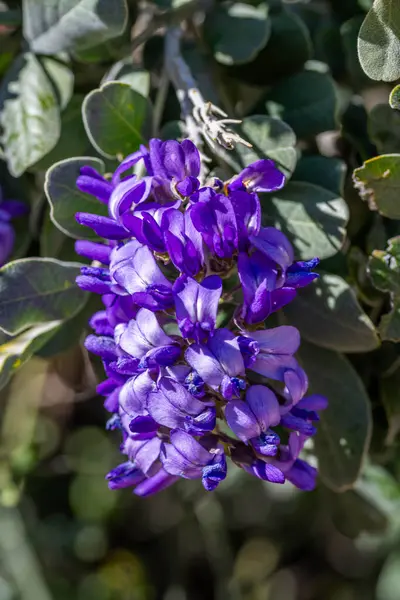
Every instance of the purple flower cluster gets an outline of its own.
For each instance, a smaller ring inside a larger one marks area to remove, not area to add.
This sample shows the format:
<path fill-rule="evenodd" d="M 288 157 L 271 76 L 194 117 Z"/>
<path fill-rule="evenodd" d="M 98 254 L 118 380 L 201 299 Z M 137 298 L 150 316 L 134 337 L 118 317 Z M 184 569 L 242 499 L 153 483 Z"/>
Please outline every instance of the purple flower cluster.
<path fill-rule="evenodd" d="M 81 288 L 101 294 L 105 309 L 93 315 L 90 324 L 95 333 L 86 339 L 87 349 L 102 358 L 107 378 L 97 389 L 105 398 L 105 408 L 112 414 L 107 426 L 122 433 L 121 451 L 127 459 L 107 475 L 110 489 L 134 486 L 136 495 L 144 496 L 168 487 L 179 478 L 200 479 L 207 490 L 213 490 L 227 475 L 227 456 L 237 466 L 263 480 L 281 484 L 287 479 L 304 491 L 314 488 L 317 470 L 298 457 L 307 439 L 314 434 L 319 411 L 326 407 L 325 397 L 307 394 L 307 376 L 294 357 L 300 342 L 298 330 L 289 326 L 264 328 L 266 318 L 296 297 L 297 289 L 311 282 L 317 275 L 311 271 L 319 261 L 295 262 L 291 244 L 279 230 L 261 226 L 261 208 L 257 192 L 275 191 L 284 185 L 284 177 L 271 160 L 258 160 L 228 182 L 214 179 L 202 188 L 199 181 L 200 155 L 193 143 L 153 139 L 148 146 L 127 157 L 108 180 L 89 167 L 82 168 L 76 186 L 108 205 L 108 217 L 78 212 L 77 221 L 95 231 L 106 242 L 77 241 L 76 252 L 92 260 L 92 266 L 82 267 L 77 283 Z M 221 304 L 238 297 L 229 327 L 218 327 Z M 140 178 L 131 172 L 140 160 L 147 174 Z M 229 285 L 237 272 L 236 288 Z"/>
<path fill-rule="evenodd" d="M 22 202 L 15 200 L 9 200 L 3 199 L 1 189 L 0 187 L 0 267 L 6 263 L 13 249 L 15 237 L 15 233 L 11 221 L 16 218 L 26 214 L 27 210 L 27 206 Z"/>

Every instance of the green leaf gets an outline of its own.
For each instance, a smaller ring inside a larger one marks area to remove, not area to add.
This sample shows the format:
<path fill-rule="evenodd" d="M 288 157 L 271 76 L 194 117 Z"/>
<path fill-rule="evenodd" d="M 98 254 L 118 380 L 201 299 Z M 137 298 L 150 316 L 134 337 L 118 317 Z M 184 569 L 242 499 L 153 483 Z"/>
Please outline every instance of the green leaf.
<path fill-rule="evenodd" d="M 400 585 L 400 553 L 398 550 L 394 550 L 387 558 L 380 573 L 376 590 L 376 600 L 398 600 L 398 597 Z"/>
<path fill-rule="evenodd" d="M 45 358 L 51 358 L 56 355 L 66 351 L 75 346 L 82 340 L 84 336 L 89 330 L 89 321 L 93 314 L 104 309 L 101 299 L 97 294 L 90 294 L 88 300 L 78 313 L 73 317 L 64 322 L 59 325 L 54 334 L 40 349 L 36 354 Z"/>
<path fill-rule="evenodd" d="M 387 445 L 392 445 L 400 432 L 400 399 L 399 395 L 400 385 L 400 370 L 398 369 L 394 374 L 388 377 L 383 377 L 380 379 L 381 399 L 385 410 L 388 423 L 388 429 L 387 436 L 385 441 Z"/>
<path fill-rule="evenodd" d="M 392 219 L 400 219 L 400 204 L 399 200 L 400 190 L 400 154 L 386 154 L 367 160 L 362 167 L 355 169 L 353 176 L 354 184 L 363 200 L 367 201 L 371 210 L 377 210 L 383 215 Z"/>
<path fill-rule="evenodd" d="M 40 62 L 55 89 L 57 97 L 61 110 L 64 110 L 67 106 L 72 97 L 74 88 L 74 73 L 65 62 L 61 60 L 68 61 L 68 55 L 62 54 L 59 61 L 49 57 L 41 57 Z"/>
<path fill-rule="evenodd" d="M 56 146 L 30 169 L 31 171 L 47 170 L 55 163 L 68 158 L 76 156 L 84 156 L 92 151 L 94 152 L 87 136 L 82 120 L 82 102 L 84 97 L 80 95 L 73 96 L 67 107 L 63 112 L 61 116 L 61 134 Z"/>
<path fill-rule="evenodd" d="M 343 278 L 333 274 L 324 274 L 311 285 L 299 291 L 298 295 L 294 301 L 285 307 L 284 312 L 290 323 L 298 328 L 303 338 L 321 347 L 346 353 L 371 351 L 379 347 L 379 340 L 372 322 L 362 309 L 353 290 Z"/>
<path fill-rule="evenodd" d="M 265 104 L 267 113 L 271 116 L 280 118 L 289 124 L 299 138 L 307 138 L 328 130 L 333 130 L 337 128 L 336 117 L 336 95 L 333 81 L 328 74 L 310 70 L 305 70 L 277 84 L 268 95 Z"/>
<path fill-rule="evenodd" d="M 28 258 L 10 262 L 0 269 L 0 327 L 6 334 L 15 335 L 31 326 L 50 321 L 66 319 L 71 317 L 78 312 L 87 299 L 87 294 L 75 284 L 75 279 L 80 271 L 78 263 L 64 263 L 54 259 L 38 258 Z"/>
<path fill-rule="evenodd" d="M 293 175 L 293 180 L 306 182 L 314 184 L 324 188 L 338 195 L 342 195 L 344 190 L 344 182 L 346 171 L 346 165 L 344 161 L 338 158 L 316 155 L 302 157 L 299 162 Z"/>
<path fill-rule="evenodd" d="M 400 236 L 388 240 L 388 247 L 386 251 L 374 250 L 369 260 L 368 270 L 373 284 L 379 290 L 390 293 L 391 297 L 391 311 L 382 317 L 379 326 L 379 332 L 382 339 L 396 342 L 400 342 Z"/>
<path fill-rule="evenodd" d="M 126 0 L 65 0 L 61 2 L 57 0 L 46 0 L 45 2 L 36 0 L 23 0 L 23 30 L 25 39 L 29 42 L 33 52 L 40 54 L 54 54 L 64 51 L 68 52 L 82 50 L 101 43 L 122 33 L 126 26 L 128 14 Z"/>
<path fill-rule="evenodd" d="M 245 139 L 252 144 L 252 148 L 247 148 L 241 145 L 236 146 L 236 150 L 239 155 L 242 166 L 245 167 L 253 162 L 262 158 L 271 158 L 276 162 L 276 166 L 289 178 L 292 174 L 297 161 L 296 142 L 296 136 L 290 127 L 280 119 L 273 118 L 263 115 L 253 115 L 243 119 L 241 126 L 241 133 Z"/>
<path fill-rule="evenodd" d="M 398 297 L 393 300 L 390 312 L 387 314 L 382 316 L 381 320 L 379 324 L 379 333 L 382 339 L 388 341 L 396 342 L 400 342 L 400 298 Z"/>
<path fill-rule="evenodd" d="M 342 198 L 330 191 L 309 183 L 290 181 L 283 190 L 270 194 L 260 194 L 262 203 L 263 219 L 263 224 L 276 226 L 286 234 L 295 247 L 297 258 L 305 260 L 317 255 L 321 260 L 332 256 L 338 252 L 343 244 L 346 232 L 345 227 L 349 217 L 347 205 Z"/>
<path fill-rule="evenodd" d="M 376 145 L 379 154 L 388 154 L 400 152 L 400 113 L 394 110 L 387 104 L 378 104 L 373 107 L 368 116 L 368 130 L 370 138 Z"/>
<path fill-rule="evenodd" d="M 357 50 L 357 42 L 359 31 L 364 19 L 364 15 L 356 15 L 341 25 L 340 30 L 346 61 L 347 70 L 350 76 L 350 81 L 357 90 L 371 84 L 370 80 L 361 68 Z"/>
<path fill-rule="evenodd" d="M 145 144 L 150 137 L 151 129 L 151 103 L 140 94 L 134 91 L 128 84 L 119 82 L 107 82 L 99 89 L 94 90 L 87 95 L 82 106 L 84 124 L 88 136 L 95 149 L 108 158 L 114 158 L 118 156 L 125 156 L 137 150 L 141 144 Z"/>
<path fill-rule="evenodd" d="M 0 124 L 4 130 L 1 140 L 10 172 L 15 177 L 19 176 L 30 166 L 36 163 L 54 147 L 59 139 L 61 127 L 59 109 L 54 89 L 40 63 L 33 54 L 25 54 L 25 63 L 19 72 L 18 79 L 13 81 L 9 85 L 9 91 L 15 95 L 5 101 L 3 110 L 0 116 Z"/>
<path fill-rule="evenodd" d="M 398 0 L 375 0 L 373 6 L 366 16 L 359 32 L 358 45 L 358 52 L 361 65 L 364 71 L 371 79 L 381 81 L 381 80 L 389 82 L 394 81 L 400 77 L 400 5 Z"/>
<path fill-rule="evenodd" d="M 392 109 L 399 110 L 400 110 L 400 85 L 396 85 L 391 92 L 389 99 L 389 103 Z"/>
<path fill-rule="evenodd" d="M 328 408 L 322 412 L 315 440 L 315 448 L 318 459 L 320 477 L 327 486 L 335 491 L 341 492 L 350 489 L 358 478 L 370 442 L 372 425 L 370 404 L 368 396 L 361 380 L 349 361 L 341 354 L 315 346 L 303 341 L 300 348 L 299 359 L 306 371 L 310 382 L 309 393 L 316 393 L 325 395 L 329 402 Z"/>
<path fill-rule="evenodd" d="M 103 80 L 103 83 L 114 81 L 119 81 L 128 84 L 135 91 L 145 97 L 149 97 L 150 87 L 150 72 L 144 69 L 138 68 L 132 65 L 132 59 L 129 55 L 129 58 L 121 60 L 114 64 L 110 69 Z"/>
<path fill-rule="evenodd" d="M 241 3 L 228 3 L 219 5 L 207 15 L 204 25 L 204 35 L 212 50 L 216 60 L 222 64 L 227 65 L 249 63 L 266 44 L 270 35 L 271 27 L 268 17 L 268 6 L 264 3 L 254 6 Z"/>
<path fill-rule="evenodd" d="M 15 337 L 9 337 L 0 333 L 0 360 L 0 390 L 5 387 L 12 375 L 29 360 L 29 358 L 50 340 L 57 330 L 61 321 L 52 321 L 50 322 L 34 326 Z"/>
<path fill-rule="evenodd" d="M 91 195 L 81 192 L 76 186 L 76 181 L 82 166 L 91 166 L 103 175 L 105 171 L 104 163 L 99 159 L 91 157 L 80 157 L 60 161 L 52 166 L 46 173 L 45 192 L 50 205 L 50 215 L 53 222 L 63 233 L 75 238 L 93 238 L 97 237 L 91 230 L 78 224 L 75 218 L 76 212 L 87 212 L 107 216 L 107 207 Z"/>
<path fill-rule="evenodd" d="M 275 12 L 270 4 L 270 12 L 271 34 L 265 47 L 259 52 L 250 65 L 236 65 L 232 68 L 232 74 L 239 79 L 254 85 L 271 85 L 300 71 L 306 62 L 311 58 L 312 46 L 308 30 L 301 18 L 289 11 L 281 8 Z"/>
<path fill-rule="evenodd" d="M 388 247 L 386 251 L 377 250 L 373 251 L 372 255 L 369 262 L 369 274 L 374 285 L 378 289 L 384 292 L 389 292 L 400 296 L 400 237 L 396 237 L 388 240 Z"/>

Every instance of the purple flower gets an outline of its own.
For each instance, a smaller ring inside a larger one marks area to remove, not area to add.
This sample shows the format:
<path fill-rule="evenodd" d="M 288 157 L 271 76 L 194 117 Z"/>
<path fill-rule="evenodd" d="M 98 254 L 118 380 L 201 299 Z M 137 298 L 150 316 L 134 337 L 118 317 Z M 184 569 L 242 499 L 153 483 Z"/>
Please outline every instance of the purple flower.
<path fill-rule="evenodd" d="M 201 478 L 204 486 L 206 490 L 211 491 L 216 488 L 220 481 L 226 477 L 226 462 L 222 447 L 214 444 L 207 444 L 206 439 L 202 444 L 197 441 L 190 435 L 184 431 L 176 430 L 171 432 L 170 439 L 170 444 L 165 444 L 165 455 L 160 457 L 165 470 L 170 474 L 189 479 L 194 479 Z"/>
<path fill-rule="evenodd" d="M 133 301 L 139 305 L 154 311 L 171 307 L 173 303 L 172 285 L 162 273 L 152 253 L 148 248 L 137 241 L 134 240 L 122 246 L 113 250 L 111 255 L 110 268 L 110 272 L 114 280 L 127 292 L 131 295 Z"/>
<path fill-rule="evenodd" d="M 294 262 L 287 270 L 286 274 L 285 287 L 301 288 L 306 286 L 320 276 L 318 274 L 311 271 L 318 266 L 319 262 L 319 258 L 314 258 L 308 261 L 302 261 Z"/>
<path fill-rule="evenodd" d="M 173 140 L 164 141 L 157 139 L 150 140 L 150 163 L 152 174 L 158 181 L 167 195 L 170 194 L 174 195 L 175 189 L 181 197 L 188 197 L 197 190 L 199 186 L 198 177 L 200 173 L 200 155 L 195 145 L 188 139 L 184 140 L 180 143 Z"/>
<path fill-rule="evenodd" d="M 216 412 L 213 405 L 209 405 L 191 395 L 185 387 L 173 379 L 166 377 L 162 377 L 157 384 L 157 389 L 151 392 L 149 395 L 147 404 L 149 413 L 158 424 L 173 429 L 182 429 L 194 435 L 201 435 L 214 429 L 216 421 Z"/>
<path fill-rule="evenodd" d="M 22 202 L 15 200 L 3 200 L 1 190 L 0 188 L 0 266 L 4 265 L 8 259 L 13 249 L 15 237 L 15 233 L 11 223 L 12 219 L 25 215 L 28 211 L 27 206 Z"/>
<path fill-rule="evenodd" d="M 188 212 L 184 213 L 176 209 L 169 209 L 163 215 L 161 226 L 161 230 L 164 236 L 165 247 L 175 267 L 187 275 L 194 277 L 201 269 L 204 261 L 203 244 L 201 235 L 195 228 Z"/>
<path fill-rule="evenodd" d="M 215 327 L 219 301 L 222 293 L 222 280 L 217 276 L 208 276 L 200 285 L 196 280 L 182 275 L 175 283 L 173 287 L 177 322 L 183 337 L 193 339 L 199 343 L 206 341 L 213 332 Z"/>
<path fill-rule="evenodd" d="M 235 396 L 239 396 L 241 391 L 245 388 L 245 381 L 237 376 L 244 375 L 245 369 L 243 359 L 239 347 L 237 339 L 233 333 L 226 329 L 217 329 L 206 345 L 193 344 L 186 350 L 185 359 L 194 370 L 198 373 L 202 380 L 214 390 L 220 390 L 225 399 L 229 399 Z"/>
<path fill-rule="evenodd" d="M 101 202 L 105 204 L 108 204 L 113 188 L 113 184 L 106 179 L 95 169 L 89 166 L 85 166 L 80 169 L 80 174 L 76 181 L 76 185 L 79 190 L 95 197 Z"/>
<path fill-rule="evenodd" d="M 115 337 L 117 345 L 128 355 L 138 360 L 138 368 L 147 368 L 171 365 L 177 360 L 181 352 L 180 346 L 167 335 L 160 326 L 156 316 L 149 310 L 142 308 L 138 313 L 136 319 L 131 321 L 127 324 L 119 324 L 115 330 Z"/>
<path fill-rule="evenodd" d="M 198 200 L 191 206 L 189 211 L 190 217 L 196 230 L 201 233 L 204 242 L 211 252 L 219 258 L 230 258 L 234 253 L 238 246 L 238 233 L 235 212 L 229 198 L 221 194 L 217 194 L 208 188 L 204 190 L 200 190 Z"/>
<path fill-rule="evenodd" d="M 235 215 L 238 233 L 238 244 L 239 250 L 247 250 L 249 246 L 249 236 L 257 236 L 260 230 L 261 218 L 261 206 L 257 195 L 253 193 L 249 193 L 241 190 L 237 190 L 229 193 L 229 199 L 233 208 Z"/>
<path fill-rule="evenodd" d="M 240 440 L 251 443 L 257 453 L 268 456 L 274 456 L 278 451 L 279 438 L 274 432 L 270 431 L 270 427 L 278 425 L 281 419 L 279 403 L 274 393 L 266 387 L 261 385 L 254 385 L 248 388 L 245 400 L 231 400 L 227 405 L 225 409 L 225 415 L 227 423 Z"/>
<path fill-rule="evenodd" d="M 174 210 L 171 206 L 175 206 L 180 203 L 174 202 L 165 205 L 161 205 L 153 203 L 141 206 L 133 212 L 127 212 L 122 217 L 123 224 L 140 243 L 149 247 L 151 250 L 162 253 L 166 251 L 166 246 L 164 238 L 165 232 L 165 226 L 163 220 L 164 213 Z M 184 217 L 178 210 L 177 212 Z"/>
<path fill-rule="evenodd" d="M 291 301 L 297 293 L 293 289 L 283 290 L 276 289 L 277 279 L 277 272 L 272 262 L 268 260 L 264 254 L 259 251 L 255 251 L 250 257 L 245 253 L 240 253 L 238 259 L 238 272 L 243 292 L 243 304 L 241 316 L 245 323 L 252 324 L 258 323 L 265 320 L 269 315 Z"/>
<path fill-rule="evenodd" d="M 288 268 L 293 262 L 294 255 L 292 246 L 283 233 L 272 227 L 262 227 L 257 235 L 251 235 L 250 240 L 253 246 L 263 253 L 269 260 L 275 263 L 280 267 L 284 274 Z"/>
<path fill-rule="evenodd" d="M 79 223 L 92 228 L 105 242 L 77 241 L 76 252 L 96 263 L 83 267 L 76 283 L 85 290 L 100 294 L 105 308 L 94 313 L 89 322 L 95 334 L 86 338 L 86 348 L 102 359 L 107 379 L 96 390 L 105 397 L 104 406 L 111 414 L 106 426 L 122 436 L 120 450 L 128 459 L 107 475 L 110 488 L 133 487 L 135 495 L 144 496 L 163 490 L 179 478 L 200 479 L 207 490 L 213 490 L 226 476 L 226 452 L 234 464 L 260 479 L 281 484 L 286 479 L 302 489 L 313 489 L 317 471 L 299 457 L 306 439 L 315 433 L 320 411 L 326 407 L 326 400 L 319 395 L 305 396 L 308 385 L 307 376 L 294 357 L 300 342 L 298 330 L 288 326 L 262 330 L 260 323 L 295 297 L 297 290 L 313 280 L 318 259 L 293 263 L 293 248 L 283 233 L 271 227 L 261 227 L 261 208 L 257 193 L 281 188 L 285 178 L 269 159 L 255 162 L 227 183 L 216 179 L 208 186 L 200 188 L 200 154 L 190 140 L 164 142 L 156 139 L 124 159 L 109 180 L 90 167 L 83 167 L 77 182 L 78 188 L 108 205 L 109 217 L 79 212 L 76 217 Z M 217 327 L 221 298 L 234 316 L 231 329 Z M 279 383 L 270 385 L 251 385 L 252 371 Z M 142 161 L 143 175 L 133 174 L 133 166 Z M 0 222 L 9 225 L 0 208 Z"/>
<path fill-rule="evenodd" d="M 271 192 L 281 189 L 285 183 L 285 177 L 282 172 L 277 169 L 273 161 L 269 159 L 260 159 L 247 167 L 229 183 L 229 189 L 233 191 L 237 189 L 244 189 L 250 192 Z"/>
<path fill-rule="evenodd" d="M 298 367 L 298 363 L 293 356 L 298 349 L 300 342 L 300 336 L 298 330 L 291 326 L 283 326 L 275 328 L 255 331 L 239 338 L 239 348 L 245 347 L 246 352 L 249 348 L 249 344 L 248 340 L 251 340 L 251 347 L 254 359 L 249 366 L 250 369 L 263 376 L 274 380 L 283 381 L 284 374 L 289 369 L 294 370 Z"/>

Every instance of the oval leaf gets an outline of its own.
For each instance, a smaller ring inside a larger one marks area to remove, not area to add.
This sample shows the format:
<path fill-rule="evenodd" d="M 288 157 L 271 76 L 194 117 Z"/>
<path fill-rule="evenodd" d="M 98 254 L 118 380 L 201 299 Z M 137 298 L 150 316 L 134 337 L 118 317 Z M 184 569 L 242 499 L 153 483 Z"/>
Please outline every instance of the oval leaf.
<path fill-rule="evenodd" d="M 318 459 L 320 476 L 324 483 L 333 490 L 341 492 L 351 488 L 358 478 L 370 442 L 372 421 L 371 416 L 370 402 L 362 381 L 346 357 L 338 353 L 315 346 L 304 341 L 300 347 L 299 358 L 309 377 L 310 384 L 309 392 L 326 395 L 329 402 L 328 408 L 322 413 L 315 439 L 315 448 Z"/>
<path fill-rule="evenodd" d="M 10 337 L 0 332 L 0 390 L 7 384 L 11 376 L 30 359 L 32 355 L 45 345 L 53 336 L 57 331 L 61 321 L 53 321 L 35 326 L 15 337 Z"/>
<path fill-rule="evenodd" d="M 336 129 L 336 95 L 333 80 L 328 74 L 310 70 L 305 70 L 277 84 L 266 98 L 266 108 L 269 115 L 280 118 L 287 122 L 299 138 L 314 136 L 324 131 Z"/>
<path fill-rule="evenodd" d="M 336 275 L 330 274 L 324 274 L 311 285 L 299 291 L 298 295 L 294 301 L 285 307 L 285 313 L 290 323 L 298 328 L 302 336 L 307 340 L 319 346 L 341 352 L 367 352 L 373 350 L 379 346 L 379 340 L 372 322 L 362 309 L 353 290 L 344 279 Z"/>
<path fill-rule="evenodd" d="M 66 159 L 54 164 L 46 173 L 45 192 L 50 205 L 50 216 L 55 225 L 65 234 L 75 238 L 95 238 L 96 236 L 91 230 L 77 223 L 75 217 L 76 212 L 88 212 L 105 216 L 108 214 L 106 206 L 91 195 L 81 192 L 76 186 L 76 181 L 82 166 L 91 166 L 104 175 L 105 167 L 102 160 L 91 157 L 80 157 L 78 158 Z"/>
<path fill-rule="evenodd" d="M 388 154 L 400 152 L 400 113 L 394 110 L 387 104 L 378 104 L 373 107 L 368 117 L 368 131 L 371 141 L 376 145 L 377 149 L 380 154 Z"/>
<path fill-rule="evenodd" d="M 396 0 L 375 0 L 371 9 L 368 13 L 361 27 L 358 38 L 358 52 L 361 65 L 367 75 L 372 79 L 380 81 L 381 80 L 389 82 L 394 81 L 400 77 L 400 3 Z"/>
<path fill-rule="evenodd" d="M 243 119 L 241 126 L 241 132 L 244 138 L 252 144 L 252 148 L 248 148 L 239 144 L 236 149 L 240 157 L 243 168 L 247 166 L 253 162 L 262 158 L 271 158 L 276 162 L 276 166 L 288 177 L 292 174 L 297 161 L 296 142 L 296 137 L 292 129 L 286 123 L 281 120 L 263 115 L 253 115 Z"/>
<path fill-rule="evenodd" d="M 53 54 L 63 51 L 77 51 L 93 46 L 122 33 L 126 26 L 128 15 L 126 0 L 73 0 L 48 0 L 44 2 L 36 0 L 23 0 L 23 32 L 25 38 L 34 52 L 40 54 Z"/>
<path fill-rule="evenodd" d="M 232 4 L 224 4 L 217 6 L 215 10 L 209 13 L 204 25 L 204 34 L 212 49 L 215 59 L 219 62 L 226 65 L 241 64 L 249 62 L 266 44 L 270 35 L 271 27 L 268 17 L 268 7 L 264 2 L 256 7 L 248 4 L 234 3 Z"/>
<path fill-rule="evenodd" d="M 86 96 L 82 108 L 84 124 L 87 134 L 95 149 L 108 158 L 114 158 L 118 156 L 125 156 L 137 150 L 141 144 L 146 143 L 150 135 L 151 105 L 149 101 L 140 94 L 134 91 L 129 84 L 118 82 L 107 82 L 99 89 L 94 90 Z"/>
<path fill-rule="evenodd" d="M 343 199 L 330 191 L 309 183 L 290 181 L 281 192 L 266 195 L 261 194 L 262 198 L 263 224 L 276 226 L 286 234 L 295 247 L 297 258 L 305 260 L 315 256 L 321 259 L 330 257 L 337 253 L 343 245 L 346 233 L 345 227 L 349 217 L 348 208 Z"/>
<path fill-rule="evenodd" d="M 377 210 L 383 215 L 392 219 L 400 219 L 400 154 L 386 154 L 367 160 L 362 167 L 355 169 L 353 176 L 354 184 L 358 191 L 362 199 L 367 201 L 371 210 Z"/>
<path fill-rule="evenodd" d="M 338 195 L 343 194 L 344 182 L 346 171 L 346 165 L 344 161 L 338 158 L 317 155 L 313 156 L 304 156 L 299 162 L 293 176 L 293 180 L 311 183 L 322 187 Z"/>
<path fill-rule="evenodd" d="M 87 294 L 75 285 L 75 280 L 80 271 L 78 263 L 64 263 L 54 259 L 36 258 L 27 258 L 8 263 L 0 271 L 0 327 L 6 334 L 15 335 L 31 326 L 50 321 L 68 319 L 78 312 L 87 300 Z"/>
<path fill-rule="evenodd" d="M 25 63 L 19 72 L 18 78 L 9 84 L 9 90 L 14 96 L 5 101 L 3 110 L 0 116 L 0 124 L 3 129 L 3 134 L 1 139 L 10 172 L 15 177 L 19 176 L 30 166 L 36 163 L 54 147 L 59 139 L 61 127 L 59 109 L 53 86 L 50 82 L 38 59 L 32 54 L 27 53 L 25 57 Z"/>

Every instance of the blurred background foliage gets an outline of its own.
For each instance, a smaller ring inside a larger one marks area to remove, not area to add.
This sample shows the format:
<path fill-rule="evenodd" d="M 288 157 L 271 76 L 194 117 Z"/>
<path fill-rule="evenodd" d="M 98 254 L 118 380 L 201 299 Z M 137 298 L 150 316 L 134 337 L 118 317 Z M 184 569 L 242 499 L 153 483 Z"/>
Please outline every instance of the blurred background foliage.
<path fill-rule="evenodd" d="M 58 21 L 42 0 L 0 2 L 0 183 L 5 196 L 20 199 L 30 205 L 30 213 L 16 224 L 17 241 L 11 263 L 4 268 L 11 307 L 0 288 L 0 600 L 359 600 L 398 600 L 400 596 L 400 298 L 399 261 L 400 88 L 394 86 L 400 78 L 400 5 L 394 0 L 274 0 L 240 2 L 165 0 L 138 3 L 133 0 L 70 0 L 64 6 L 67 17 Z M 242 120 L 241 131 L 254 148 L 221 153 L 212 164 L 226 178 L 260 156 L 272 156 L 286 174 L 289 182 L 281 192 L 263 197 L 264 222 L 279 226 L 290 237 L 299 258 L 321 257 L 321 278 L 284 311 L 284 320 L 299 327 L 304 340 L 299 357 L 310 373 L 311 387 L 331 400 L 310 453 L 320 462 L 321 482 L 311 494 L 262 483 L 241 472 L 230 472 L 227 482 L 211 495 L 203 491 L 198 482 L 181 482 L 156 497 L 140 500 L 127 491 L 109 492 L 104 474 L 118 463 L 118 439 L 104 430 L 106 414 L 94 390 L 102 369 L 82 348 L 88 316 L 94 312 L 97 298 L 89 298 L 72 284 L 77 273 L 73 243 L 84 234 L 72 216 L 90 200 L 73 187 L 81 157 L 88 157 L 104 172 L 114 169 L 120 156 L 136 149 L 142 137 L 185 135 L 175 91 L 165 78 L 163 51 L 166 26 L 185 21 L 184 55 L 205 97 Z M 29 307 L 22 301 L 32 275 L 42 288 Z M 57 280 L 65 282 L 65 293 L 52 305 L 42 299 L 55 297 Z M 119 107 L 115 116 L 108 104 Z"/>

